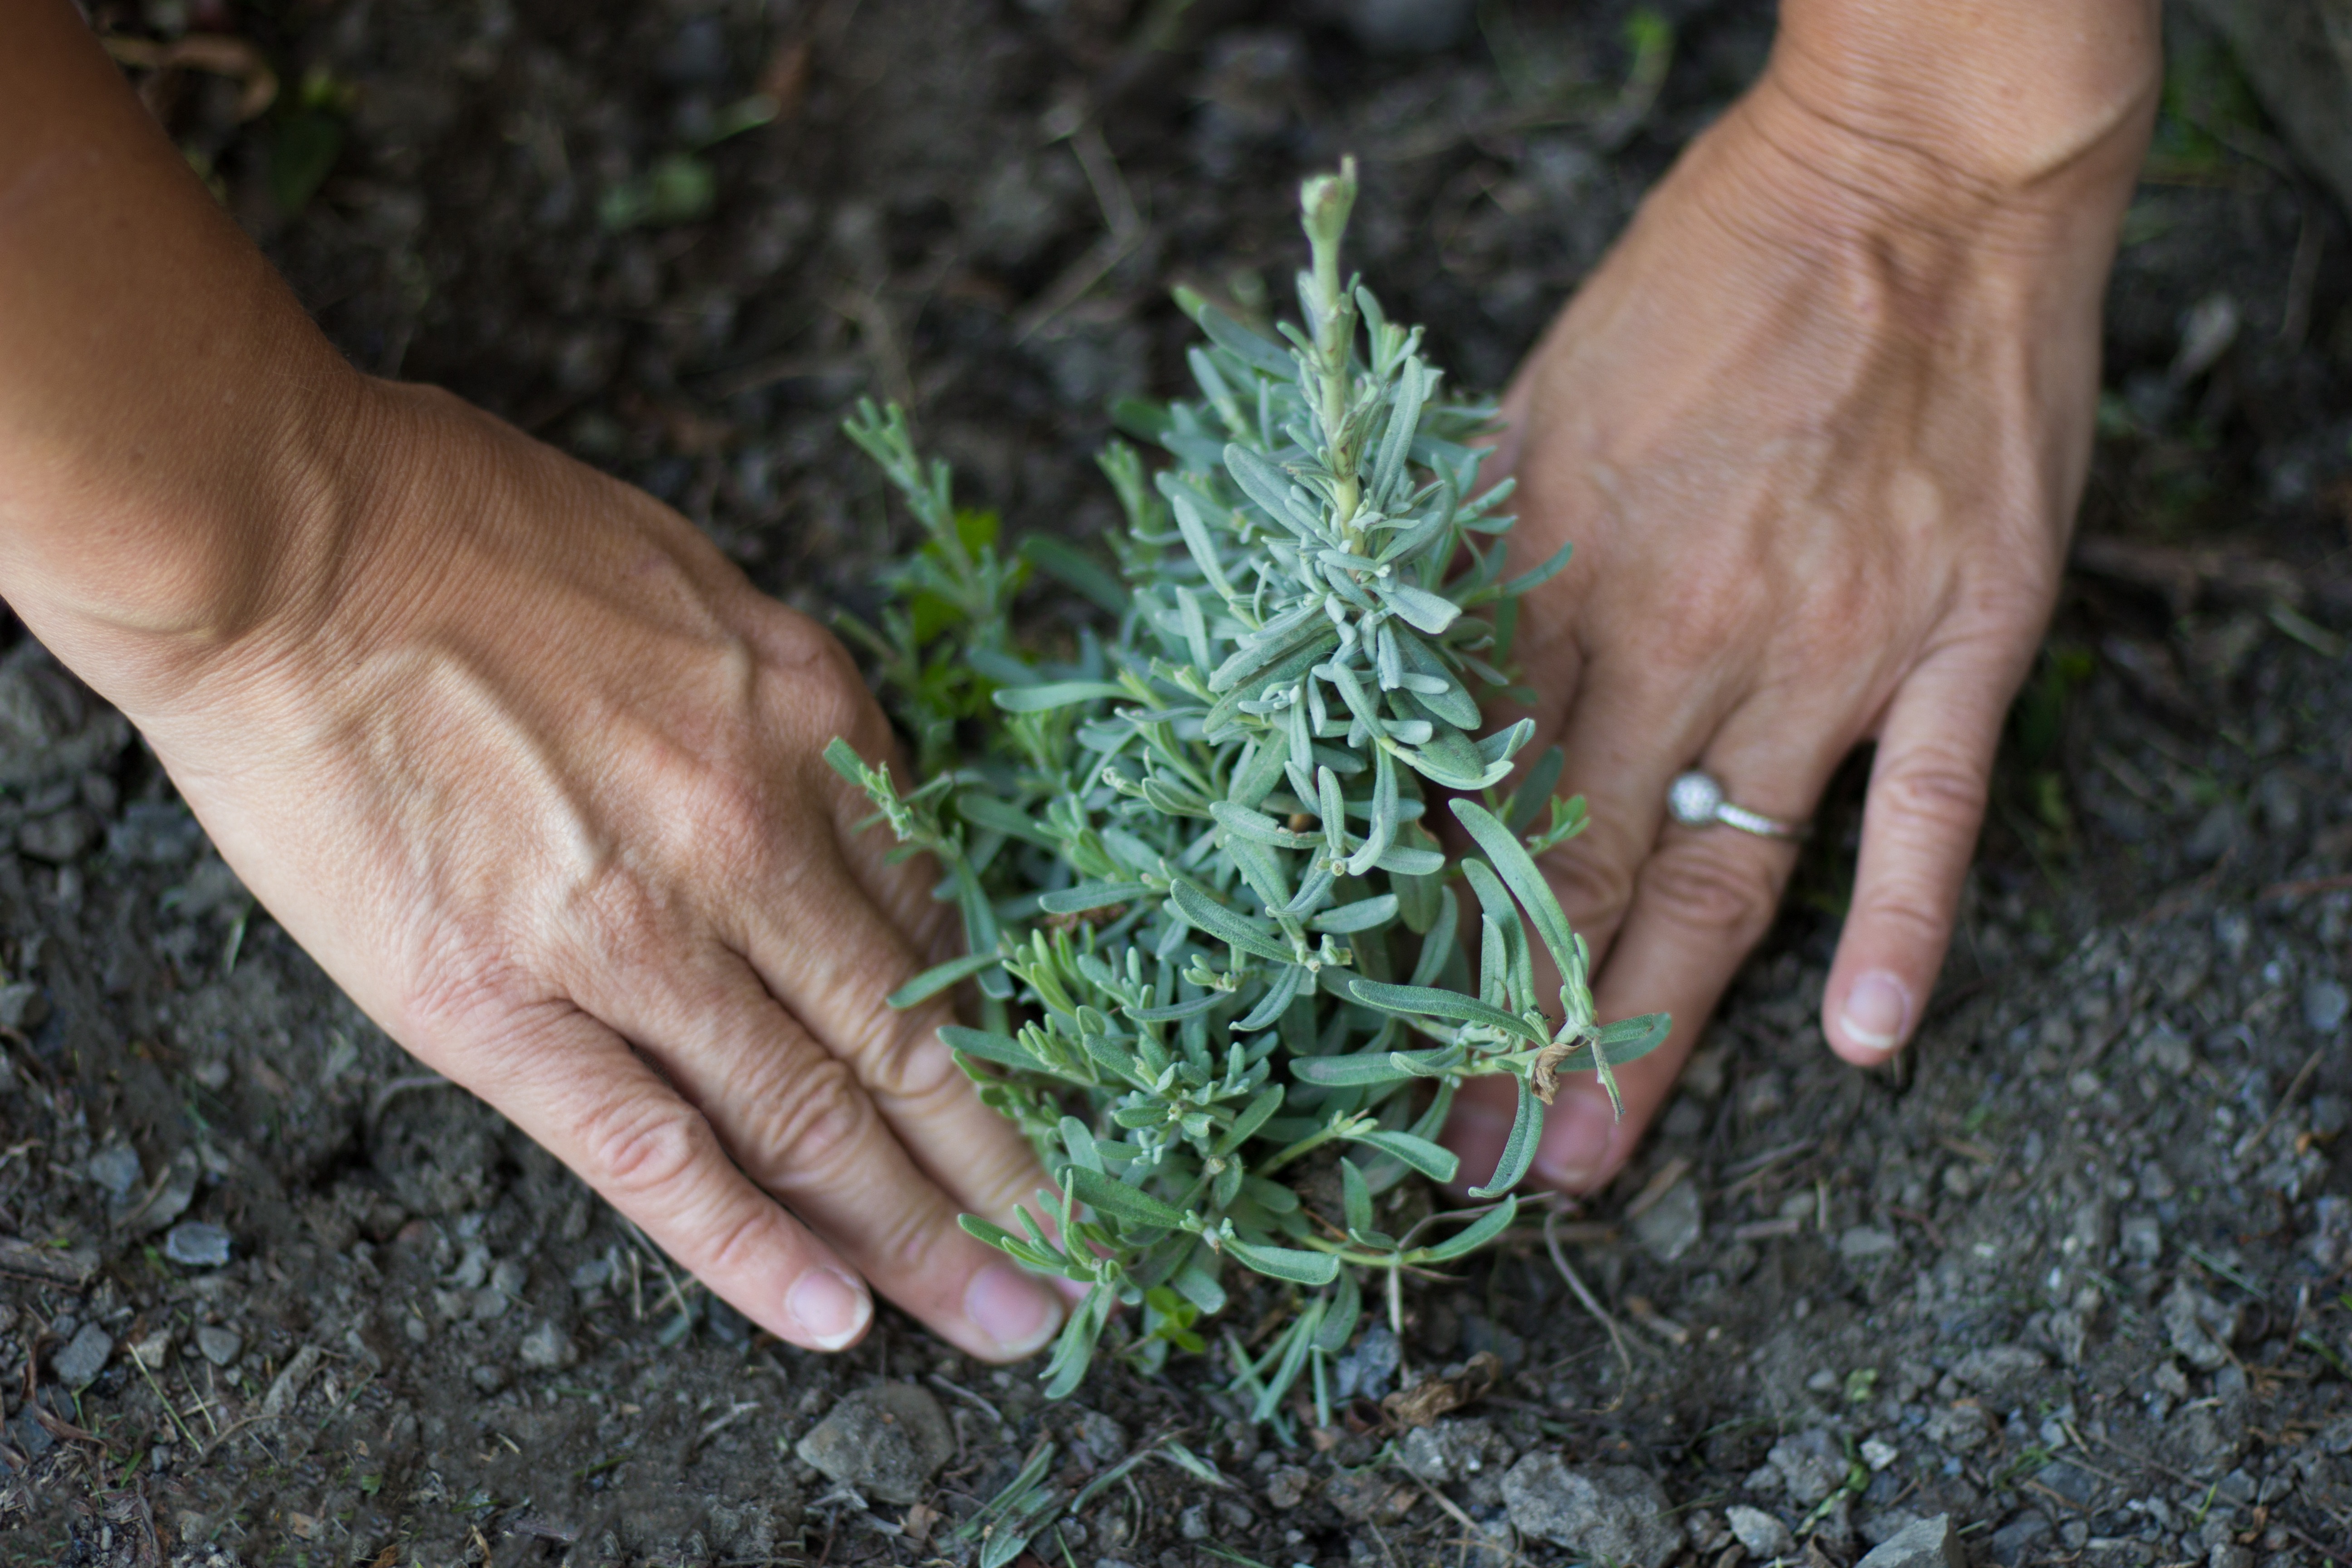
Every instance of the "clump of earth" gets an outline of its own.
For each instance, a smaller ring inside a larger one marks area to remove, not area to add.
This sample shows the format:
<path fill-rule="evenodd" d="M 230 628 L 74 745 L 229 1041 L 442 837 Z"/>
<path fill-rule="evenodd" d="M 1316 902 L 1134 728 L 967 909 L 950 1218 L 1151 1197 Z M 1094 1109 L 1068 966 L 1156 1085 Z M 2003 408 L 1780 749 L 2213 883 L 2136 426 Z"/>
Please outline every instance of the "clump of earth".
<path fill-rule="evenodd" d="M 502 1120 L 403 1057 L 253 905 L 125 724 L 16 630 L 0 666 L 0 1562 L 73 1564 L 970 1564 L 1003 1538 L 999 1496 L 1050 1441 L 1024 1568 L 1564 1563 L 2312 1568 L 2352 1561 L 2352 228 L 2262 121 L 2215 41 L 2174 22 L 2174 93 L 2110 292 L 2104 434 L 2066 601 L 2012 727 L 1958 938 L 1920 1042 L 1895 1071 L 1864 1076 L 1828 1057 L 1814 1021 L 1859 828 L 1859 767 L 1836 786 L 1787 910 L 1726 1005 L 1643 1153 L 1607 1193 L 1534 1217 L 1491 1252 L 1405 1291 L 1402 1336 L 1373 1324 L 1340 1361 L 1335 1424 L 1253 1425 L 1229 1383 L 1270 1300 L 1241 1292 L 1208 1350 L 1146 1380 L 1106 1357 L 1070 1402 L 1042 1401 L 1032 1368 L 976 1365 L 888 1311 L 856 1353 L 825 1359 L 770 1342 L 685 1278 Z M 1178 384 L 1187 329 L 1165 296 L 1187 280 L 1253 313 L 1275 308 L 1295 260 L 1294 182 L 1347 150 L 1363 161 L 1359 262 L 1469 383 L 1497 385 L 1676 151 L 1758 68 L 1771 26 L 1762 4 L 1680 5 L 1664 89 L 1635 92 L 1616 6 L 1028 3 L 236 4 L 97 5 L 102 26 L 158 37 L 192 25 L 249 39 L 280 66 L 279 107 L 241 124 L 236 80 L 191 72 L 147 88 L 173 133 L 358 364 L 447 385 L 680 507 L 765 586 L 805 608 L 859 607 L 905 531 L 835 427 L 860 394 L 906 401 L 976 502 L 1085 538 L 1113 511 L 1087 463 L 1111 396 Z"/>

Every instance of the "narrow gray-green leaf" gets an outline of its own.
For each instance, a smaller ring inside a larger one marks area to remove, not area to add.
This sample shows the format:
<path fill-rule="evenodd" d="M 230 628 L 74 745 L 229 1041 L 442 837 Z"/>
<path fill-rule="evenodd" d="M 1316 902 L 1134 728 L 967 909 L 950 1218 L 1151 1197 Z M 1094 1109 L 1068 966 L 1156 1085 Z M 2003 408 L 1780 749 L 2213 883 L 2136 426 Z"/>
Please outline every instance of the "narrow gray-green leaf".
<path fill-rule="evenodd" d="M 1517 1103 L 1513 1123 L 1495 1172 L 1484 1184 L 1468 1189 L 1469 1195 L 1482 1200 L 1508 1193 L 1526 1178 L 1541 1137 L 1542 1110 L 1524 1076 L 1516 1076 Z"/>
<path fill-rule="evenodd" d="M 1184 1216 L 1181 1211 L 1137 1187 L 1081 1166 L 1073 1166 L 1065 1171 L 1064 1179 L 1074 1197 L 1103 1214 L 1143 1226 L 1174 1229 L 1182 1227 Z"/>
<path fill-rule="evenodd" d="M 971 976 L 1001 962 L 999 954 L 989 952 L 969 955 L 935 966 L 918 974 L 889 994 L 885 1003 L 893 1009 L 906 1009 L 915 1006 Z"/>
<path fill-rule="evenodd" d="M 1307 1286 L 1330 1285 L 1340 1270 L 1338 1258 L 1330 1254 L 1247 1243 L 1229 1237 L 1223 1244 L 1223 1253 L 1244 1267 L 1267 1277 Z"/>
<path fill-rule="evenodd" d="M 1237 949 L 1282 963 L 1289 963 L 1294 956 L 1287 947 L 1277 942 L 1271 932 L 1217 901 L 1189 880 L 1179 879 L 1172 888 L 1171 899 L 1178 911 L 1197 929 Z"/>
<path fill-rule="evenodd" d="M 1001 688 L 992 695 L 996 706 L 1010 713 L 1031 713 L 1047 711 L 1091 700 L 1117 699 L 1129 695 L 1124 688 L 1114 684 L 1092 681 L 1064 681 L 1021 688 Z"/>
<path fill-rule="evenodd" d="M 1505 1198 L 1501 1205 L 1443 1242 L 1426 1248 L 1417 1249 L 1419 1260 L 1429 1263 L 1442 1263 L 1465 1256 L 1494 1240 L 1509 1228 L 1517 1215 L 1516 1196 Z"/>
<path fill-rule="evenodd" d="M 1387 1153 L 1434 1181 L 1445 1184 L 1454 1180 L 1458 1172 L 1459 1157 L 1433 1142 L 1409 1133 L 1373 1129 L 1351 1133 L 1351 1140 Z"/>
<path fill-rule="evenodd" d="M 980 1059 L 1018 1070 L 1050 1073 L 1053 1069 L 1038 1059 L 1022 1042 L 1006 1036 L 951 1025 L 942 1026 L 940 1032 L 942 1040 L 953 1049 Z"/>
<path fill-rule="evenodd" d="M 1538 934 L 1564 973 L 1577 969 L 1578 953 L 1573 934 L 1557 899 L 1520 839 L 1476 802 L 1458 798 L 1450 804 L 1453 813 L 1486 853 L 1489 862 L 1524 908 Z"/>
<path fill-rule="evenodd" d="M 1309 921 L 1310 930 L 1335 934 L 1349 934 L 1388 925 L 1397 917 L 1398 900 L 1394 892 L 1349 904 L 1337 906 Z"/>
<path fill-rule="evenodd" d="M 1338 982 L 1338 988 L 1354 1000 L 1384 1012 L 1435 1016 L 1486 1025 L 1502 1029 L 1538 1046 L 1548 1043 L 1548 1037 L 1540 1029 L 1521 1017 L 1477 999 L 1432 987 L 1396 985 L 1349 974 Z"/>
<path fill-rule="evenodd" d="M 1446 630 L 1461 614 L 1460 607 L 1441 595 L 1408 584 L 1397 583 L 1381 585 L 1377 591 L 1407 622 L 1423 631 L 1435 636 Z"/>
<path fill-rule="evenodd" d="M 1079 913 L 1122 904 L 1157 896 L 1153 888 L 1140 882 L 1087 882 L 1074 887 L 1040 895 L 1037 906 L 1045 912 L 1055 914 Z"/>

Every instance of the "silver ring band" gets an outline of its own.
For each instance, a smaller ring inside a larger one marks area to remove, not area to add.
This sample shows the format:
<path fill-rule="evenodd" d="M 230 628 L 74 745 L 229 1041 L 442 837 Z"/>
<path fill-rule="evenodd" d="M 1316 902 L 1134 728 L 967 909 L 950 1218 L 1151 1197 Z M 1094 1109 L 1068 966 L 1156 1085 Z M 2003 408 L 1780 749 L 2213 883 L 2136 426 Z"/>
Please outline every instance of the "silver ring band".
<path fill-rule="evenodd" d="M 1810 824 L 1787 824 L 1738 805 L 1727 800 L 1722 782 L 1703 770 L 1692 769 L 1678 775 L 1670 783 L 1667 798 L 1668 815 L 1676 822 L 1689 826 L 1725 826 L 1762 837 L 1790 840 L 1803 839 L 1810 831 Z"/>

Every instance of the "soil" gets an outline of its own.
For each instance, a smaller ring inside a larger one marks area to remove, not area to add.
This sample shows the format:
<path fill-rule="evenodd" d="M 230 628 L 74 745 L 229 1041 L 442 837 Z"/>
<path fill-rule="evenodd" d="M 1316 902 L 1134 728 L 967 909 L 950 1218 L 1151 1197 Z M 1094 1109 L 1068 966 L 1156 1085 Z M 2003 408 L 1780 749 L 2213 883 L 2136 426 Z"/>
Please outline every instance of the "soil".
<path fill-rule="evenodd" d="M 1577 1556 L 1530 1533 L 1544 1478 L 1632 1468 L 1664 1488 L 1675 1563 L 1849 1563 L 1912 1518 L 1948 1515 L 1970 1562 L 2280 1568 L 2352 1563 L 2352 1080 L 2345 997 L 2352 962 L 2352 230 L 2273 138 L 2210 43 L 2176 23 L 2171 104 L 2114 281 L 2099 460 L 2064 607 L 2015 720 L 1958 942 L 1923 1038 L 1896 1072 L 1859 1075 L 1829 1058 L 1812 1022 L 1856 842 L 1859 769 L 1841 781 L 1785 916 L 1747 972 L 1643 1153 L 1612 1190 L 1458 1269 L 1405 1290 L 1402 1345 L 1369 1330 L 1338 1415 L 1252 1426 L 1227 1384 L 1269 1298 L 1242 1298 L 1209 1351 L 1145 1380 L 1106 1359 L 1069 1404 L 1042 1402 L 1031 1369 L 971 1364 L 890 1312 L 855 1354 L 823 1359 L 749 1334 L 504 1121 L 404 1058 L 242 892 L 129 729 L 18 634 L 0 680 L 0 1561 L 11 1564 L 969 1563 L 966 1521 L 1051 1437 L 1045 1483 L 1067 1497 L 1129 1454 L 1154 1453 L 1032 1546 L 1025 1568 L 1565 1563 Z M 241 122 L 235 79 L 135 71 L 174 134 L 356 363 L 448 386 L 679 505 L 767 587 L 805 608 L 857 607 L 907 530 L 835 427 L 859 395 L 906 400 L 973 502 L 1083 537 L 1112 512 L 1089 463 L 1111 395 L 1176 384 L 1188 329 L 1166 300 L 1178 280 L 1263 312 L 1296 262 L 1295 179 L 1351 150 L 1365 166 L 1356 260 L 1464 382 L 1496 385 L 1672 157 L 1761 63 L 1769 5 L 1674 3 L 1672 67 L 1651 95 L 1629 56 L 1626 6 L 1448 4 L 609 0 L 154 0 L 95 6 L 107 31 L 159 39 L 189 26 L 249 40 L 278 68 L 278 105 Z M 892 1382 L 936 1398 L 954 1443 L 907 1506 L 821 1473 L 799 1446 L 845 1394 Z M 1372 1395 L 1485 1353 L 1500 1373 L 1485 1395 L 1427 1428 L 1397 1430 Z"/>

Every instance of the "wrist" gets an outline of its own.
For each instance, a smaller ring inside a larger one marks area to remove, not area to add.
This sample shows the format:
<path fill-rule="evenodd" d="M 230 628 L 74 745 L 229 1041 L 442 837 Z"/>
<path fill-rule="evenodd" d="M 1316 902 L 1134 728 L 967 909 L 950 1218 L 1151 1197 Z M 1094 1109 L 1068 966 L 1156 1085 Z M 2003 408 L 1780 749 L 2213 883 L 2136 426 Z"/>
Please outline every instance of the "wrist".
<path fill-rule="evenodd" d="M 2159 18 L 2156 0 L 1969 0 L 1964 4 L 1922 5 L 1912 0 L 1785 0 L 1770 61 L 1759 88 L 1812 122 L 1816 139 L 1862 146 L 1894 165 L 1887 177 L 1902 180 L 1924 170 L 2000 200 L 2028 200 L 2052 188 L 2131 183 L 2143 154 L 2161 83 Z"/>
<path fill-rule="evenodd" d="M 165 703 L 251 646 L 277 639 L 331 591 L 383 456 L 385 419 L 373 382 L 351 370 L 297 310 L 291 321 L 266 323 L 252 341 L 224 350 L 211 375 L 175 389 L 174 409 L 143 399 L 104 441 L 54 443 L 19 428 L 7 444 L 15 479 L 0 485 L 0 586 L 28 627 L 94 687 L 132 713 Z"/>

